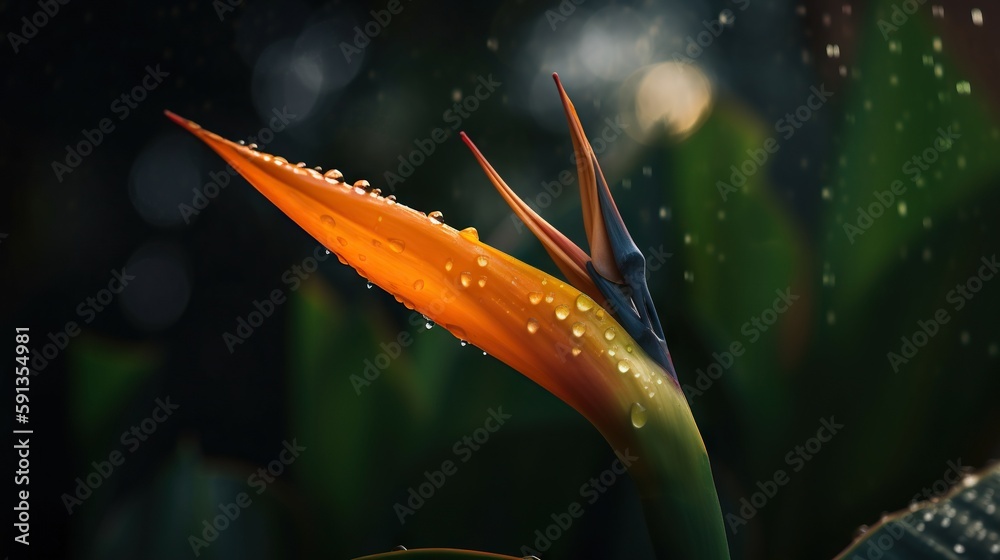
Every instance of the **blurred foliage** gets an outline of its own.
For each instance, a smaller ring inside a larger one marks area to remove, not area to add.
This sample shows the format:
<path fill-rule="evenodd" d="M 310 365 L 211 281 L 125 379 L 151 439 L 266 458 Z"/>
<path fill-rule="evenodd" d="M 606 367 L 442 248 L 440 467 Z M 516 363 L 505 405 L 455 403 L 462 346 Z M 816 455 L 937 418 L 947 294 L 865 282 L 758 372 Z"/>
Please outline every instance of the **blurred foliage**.
<path fill-rule="evenodd" d="M 891 17 L 893 1 L 881 0 L 856 9 L 852 59 L 839 79 L 835 59 L 763 89 L 764 101 L 720 85 L 711 115 L 689 138 L 609 150 L 604 168 L 639 247 L 663 245 L 673 255 L 650 281 L 682 383 L 693 384 L 719 354 L 740 340 L 747 351 L 692 404 L 716 470 L 723 512 L 732 513 L 780 468 L 790 472 L 790 482 L 730 538 L 734 558 L 830 558 L 849 544 L 856 528 L 902 506 L 956 461 L 980 467 L 999 454 L 996 312 L 1000 288 L 988 282 L 971 304 L 956 312 L 945 296 L 996 251 L 1000 172 L 997 98 L 989 96 L 994 71 L 960 57 L 961 32 L 932 17 L 929 4 L 885 41 L 876 22 Z M 62 261 L 36 263 L 34 254 L 19 256 L 39 269 L 36 303 L 46 324 L 66 320 L 61 313 L 84 294 L 79 287 L 50 306 L 51 293 L 69 276 L 60 266 L 90 266 L 75 282 L 91 286 L 119 259 L 125 239 L 170 235 L 192 255 L 196 289 L 184 321 L 164 333 L 142 333 L 104 316 L 67 350 L 67 393 L 52 396 L 68 411 L 51 417 L 66 431 L 71 456 L 53 462 L 46 514 L 66 528 L 65 556 L 77 558 L 182 558 L 192 552 L 187 539 L 247 487 L 248 476 L 275 459 L 284 441 L 296 438 L 307 450 L 201 554 L 210 558 L 344 558 L 389 551 L 395 546 L 472 548 L 517 556 L 528 545 L 547 559 L 652 557 L 635 489 L 627 478 L 618 478 L 591 504 L 580 488 L 609 468 L 615 458 L 597 432 L 565 405 L 491 357 L 433 328 L 329 258 L 249 340 L 230 355 L 218 337 L 316 244 L 241 181 L 236 180 L 188 230 L 163 232 L 105 218 L 130 213 L 124 186 L 104 210 L 88 190 L 16 200 L 35 221 L 70 222 L 57 212 L 94 216 L 95 230 L 17 224 L 22 230 L 80 245 Z M 373 57 L 370 79 L 378 85 L 354 85 L 317 115 L 319 131 L 277 138 L 272 150 L 291 159 L 310 156 L 381 183 L 382 167 L 436 125 L 456 84 L 474 88 L 476 73 L 494 70 L 512 93 L 518 72 L 496 70 L 492 52 L 455 52 L 499 29 L 513 29 L 496 56 L 509 65 L 507 47 L 520 33 L 509 4 L 479 19 L 411 14 L 414 36 L 387 37 L 381 51 L 408 54 Z M 488 242 L 550 272 L 553 268 L 527 234 L 515 232 L 504 208 L 453 137 L 400 188 L 399 197 L 414 208 L 443 211 L 451 224 L 478 226 Z M 568 165 L 568 135 L 550 133 L 497 98 L 465 124 L 508 182 L 529 198 Z M 155 398 L 174 394 L 182 409 L 68 518 L 58 497 L 120 445 L 120 433 L 146 418 Z M 236 137 L 260 126 L 228 122 L 226 110 L 251 114 L 250 103 L 216 83 L 234 63 L 223 39 L 204 31 L 205 52 L 184 55 L 209 65 L 180 109 L 208 114 Z M 716 185 L 775 133 L 773 121 L 802 102 L 825 79 L 837 94 L 738 191 L 722 198 Z M 896 373 L 886 357 L 941 307 L 952 319 Z M 908 190 L 852 244 L 842 228 L 898 178 Z M 792 473 L 786 456 L 831 415 L 847 427 L 799 470 Z M 962 135 L 915 185 L 901 167 L 949 126 Z M 448 459 L 458 471 L 402 524 L 395 508 Z M 786 288 L 801 298 L 752 344 L 742 328 Z M 454 447 L 500 406 L 513 417 L 464 463 Z M 351 380 L 403 333 L 413 341 L 359 394 Z M 575 193 L 542 210 L 554 225 L 583 240 Z M 128 169 L 130 151 L 108 147 L 109 162 L 89 162 L 73 179 Z M 585 512 L 544 551 L 537 538 L 575 501 Z M 591 135 L 614 110 L 583 96 L 576 104 Z M 769 15 L 746 12 L 735 29 L 770 29 Z M 824 57 L 822 39 L 788 31 L 814 57 Z M 402 90 L 413 101 L 378 110 L 377 96 Z M 345 111 L 337 104 L 354 96 L 377 109 Z M 403 121 L 393 138 L 382 137 L 386 120 Z M 972 82 L 972 95 L 960 95 L 953 84 L 963 78 Z M 156 114 L 139 128 L 169 127 Z M 753 41 L 713 46 L 719 54 Z M 948 48 L 939 53 L 932 45 L 943 34 Z"/>

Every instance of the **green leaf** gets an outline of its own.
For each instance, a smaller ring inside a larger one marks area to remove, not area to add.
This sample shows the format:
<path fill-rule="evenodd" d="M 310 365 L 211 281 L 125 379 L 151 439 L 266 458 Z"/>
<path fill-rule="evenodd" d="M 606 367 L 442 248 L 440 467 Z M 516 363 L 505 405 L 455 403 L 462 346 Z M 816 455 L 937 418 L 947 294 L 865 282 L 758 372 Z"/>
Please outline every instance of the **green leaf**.
<path fill-rule="evenodd" d="M 879 558 L 883 560 L 932 560 L 970 558 L 993 558 L 1000 554 L 1000 539 L 996 530 L 1000 523 L 1000 463 L 977 474 L 970 475 L 938 501 L 924 502 L 916 507 L 886 517 L 856 540 L 850 547 L 838 556 L 837 560 L 853 560 L 857 558 Z"/>

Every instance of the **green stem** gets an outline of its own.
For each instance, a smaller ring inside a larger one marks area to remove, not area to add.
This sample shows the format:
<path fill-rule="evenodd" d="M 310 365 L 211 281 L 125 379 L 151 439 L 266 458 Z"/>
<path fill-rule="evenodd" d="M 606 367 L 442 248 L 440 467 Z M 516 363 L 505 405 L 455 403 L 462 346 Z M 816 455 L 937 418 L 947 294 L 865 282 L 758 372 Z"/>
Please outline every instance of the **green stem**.
<path fill-rule="evenodd" d="M 646 424 L 631 433 L 637 447 L 635 454 L 640 458 L 632 465 L 630 471 L 639 489 L 650 534 L 658 559 L 730 560 L 726 530 L 708 456 L 699 431 L 690 410 L 679 390 L 672 400 L 657 411 L 648 411 Z"/>

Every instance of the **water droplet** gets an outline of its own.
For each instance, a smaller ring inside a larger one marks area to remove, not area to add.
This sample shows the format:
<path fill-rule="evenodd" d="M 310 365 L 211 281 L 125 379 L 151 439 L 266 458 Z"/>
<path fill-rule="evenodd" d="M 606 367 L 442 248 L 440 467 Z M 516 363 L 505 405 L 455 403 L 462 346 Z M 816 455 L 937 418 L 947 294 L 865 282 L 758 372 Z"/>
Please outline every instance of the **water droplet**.
<path fill-rule="evenodd" d="M 452 259 L 448 259 L 445 264 L 445 270 L 447 271 L 451 271 L 453 267 L 453 261 Z"/>
<path fill-rule="evenodd" d="M 482 267 L 486 267 L 488 265 L 489 261 L 488 257 L 484 255 L 481 255 L 477 257 L 477 261 L 478 266 Z"/>
<path fill-rule="evenodd" d="M 460 346 L 464 347 L 468 345 L 468 342 L 464 340 L 460 340 Z"/>
<path fill-rule="evenodd" d="M 527 321 L 527 329 L 529 333 L 533 334 L 538 331 L 540 327 L 538 321 L 532 318 Z"/>
<path fill-rule="evenodd" d="M 433 211 L 428 214 L 428 218 L 433 222 L 431 223 L 440 224 L 444 223 L 443 213 L 439 211 Z"/>
<path fill-rule="evenodd" d="M 299 161 L 301 162 L 296 163 L 296 167 L 299 168 L 304 168 L 308 165 L 304 162 L 303 162 Z"/>
<path fill-rule="evenodd" d="M 632 425 L 636 428 L 641 428 L 645 425 L 647 418 L 646 409 L 639 403 L 637 402 L 632 404 L 630 414 Z"/>
<path fill-rule="evenodd" d="M 370 196 L 376 197 L 376 198 L 380 196 L 382 191 L 380 190 L 382 189 L 375 188 L 370 191 Z M 381 216 L 380 219 L 381 221 Z"/>
<path fill-rule="evenodd" d="M 325 225 L 329 227 L 335 227 L 336 223 L 334 219 L 330 216 L 325 214 L 321 216 L 321 222 Z"/>
<path fill-rule="evenodd" d="M 545 302 L 548 303 L 552 303 L 554 300 L 554 295 L 551 293 L 549 293 L 549 294 L 545 296 Z"/>
<path fill-rule="evenodd" d="M 429 320 L 425 323 L 425 329 L 431 330 L 434 326 L 434 322 Z"/>
<path fill-rule="evenodd" d="M 424 286 L 424 281 L 421 279 L 417 279 L 413 284 L 413 288 L 418 291 L 422 290 Z"/>
<path fill-rule="evenodd" d="M 610 357 L 614 357 L 616 356 L 616 352 L 615 349 L 611 348 L 613 349 L 608 349 L 607 352 Z"/>
<path fill-rule="evenodd" d="M 401 240 L 397 239 L 389 239 L 389 246 L 391 250 L 397 253 L 402 253 L 405 248 L 405 242 Z"/>
<path fill-rule="evenodd" d="M 483 286 L 484 288 L 487 282 L 487 277 L 485 276 L 481 276 L 477 282 L 478 286 L 482 288 Z"/>
<path fill-rule="evenodd" d="M 352 185 L 357 189 L 362 189 L 366 190 L 370 188 L 370 184 L 367 180 L 361 179 L 357 181 Z"/>
<path fill-rule="evenodd" d="M 349 243 L 347 241 L 345 238 L 341 237 L 338 236 L 336 239 L 340 245 L 345 246 Z"/>
<path fill-rule="evenodd" d="M 472 282 L 472 278 L 471 273 L 467 272 L 462 272 L 460 275 L 460 281 L 462 286 L 468 288 Z"/>
<path fill-rule="evenodd" d="M 610 327 L 605 331 L 604 336 L 606 340 L 610 341 L 614 339 L 616 335 L 616 332 L 614 327 Z"/>
<path fill-rule="evenodd" d="M 564 305 L 560 305 L 555 308 L 555 315 L 557 319 L 562 320 L 566 319 L 569 314 L 569 308 Z"/>
<path fill-rule="evenodd" d="M 582 312 L 590 311 L 594 306 L 594 302 L 591 298 L 584 294 L 580 294 L 576 300 L 576 308 Z"/>
<path fill-rule="evenodd" d="M 288 163 L 287 159 L 283 157 L 279 156 L 275 156 L 273 162 L 277 165 L 283 165 Z"/>
<path fill-rule="evenodd" d="M 630 363 L 626 360 L 621 360 L 617 363 L 617 367 L 620 373 L 627 373 L 630 369 Z"/>
<path fill-rule="evenodd" d="M 460 231 L 459 233 L 462 237 L 473 240 L 478 241 L 479 239 L 479 235 L 477 229 L 474 227 L 469 227 Z"/>
<path fill-rule="evenodd" d="M 387 204 L 390 205 L 395 205 L 396 203 L 396 199 L 395 195 L 389 195 L 389 196 L 385 198 Z"/>
<path fill-rule="evenodd" d="M 582 352 L 583 351 L 579 348 L 575 347 L 571 350 L 571 354 L 575 357 L 579 356 Z"/>
<path fill-rule="evenodd" d="M 252 150 L 257 150 L 258 148 L 258 144 L 255 143 L 251 143 L 247 146 Z"/>
<path fill-rule="evenodd" d="M 575 337 L 579 338 L 583 336 L 586 332 L 586 325 L 581 322 L 576 322 L 572 327 L 572 332 Z"/>
<path fill-rule="evenodd" d="M 373 285 L 369 280 L 366 285 L 367 289 L 372 289 Z"/>
<path fill-rule="evenodd" d="M 626 345 L 626 350 L 628 353 L 632 353 L 634 350 L 633 346 L 631 344 L 627 344 L 629 345 Z"/>
<path fill-rule="evenodd" d="M 359 254 L 359 259 L 361 262 L 365 262 L 367 259 L 366 255 L 362 254 Z"/>
<path fill-rule="evenodd" d="M 544 296 L 541 292 L 529 292 L 528 297 L 530 303 L 534 305 L 539 304 L 542 300 Z"/>

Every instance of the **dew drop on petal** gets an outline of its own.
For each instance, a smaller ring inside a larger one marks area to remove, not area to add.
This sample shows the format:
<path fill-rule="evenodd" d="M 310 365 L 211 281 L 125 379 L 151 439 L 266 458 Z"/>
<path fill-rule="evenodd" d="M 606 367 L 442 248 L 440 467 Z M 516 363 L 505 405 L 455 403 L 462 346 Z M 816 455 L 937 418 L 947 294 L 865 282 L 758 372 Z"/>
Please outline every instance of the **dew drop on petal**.
<path fill-rule="evenodd" d="M 594 306 L 594 302 L 591 298 L 584 294 L 580 294 L 576 300 L 576 308 L 582 312 L 590 311 Z"/>
<path fill-rule="evenodd" d="M 552 303 L 554 300 L 554 295 L 551 293 L 550 293 L 544 297 L 546 303 Z"/>
<path fill-rule="evenodd" d="M 572 327 L 572 332 L 574 336 L 578 338 L 583 336 L 586 331 L 586 325 L 581 322 L 576 322 Z"/>
<path fill-rule="evenodd" d="M 562 320 L 566 319 L 569 314 L 569 308 L 564 305 L 560 305 L 555 308 L 555 315 L 557 319 Z"/>
<path fill-rule="evenodd" d="M 483 286 L 484 288 L 487 282 L 487 277 L 485 276 L 481 276 L 477 282 L 478 286 L 482 288 Z"/>
<path fill-rule="evenodd" d="M 606 340 L 610 341 L 614 339 L 616 335 L 616 332 L 614 327 L 610 327 L 605 331 L 604 336 Z"/>
<path fill-rule="evenodd" d="M 331 169 L 324 173 L 324 178 L 331 179 L 337 182 L 341 182 L 343 178 L 343 174 L 337 169 Z"/>
<path fill-rule="evenodd" d="M 536 333 L 540 329 L 538 321 L 532 318 L 527 321 L 527 328 L 528 332 L 532 334 Z"/>
<path fill-rule="evenodd" d="M 464 229 L 459 232 L 462 237 L 473 240 L 478 241 L 479 239 L 479 235 L 477 229 L 474 227 L 469 227 Z"/>
<path fill-rule="evenodd" d="M 397 253 L 402 253 L 405 248 L 405 242 L 401 240 L 397 239 L 389 239 L 389 246 L 391 250 Z"/>
<path fill-rule="evenodd" d="M 424 286 L 424 281 L 421 279 L 417 279 L 413 284 L 413 288 L 418 291 L 422 290 Z"/>
<path fill-rule="evenodd" d="M 341 237 L 337 237 L 337 240 L 340 245 L 345 246 L 349 243 L 347 241 L 345 238 Z"/>
<path fill-rule="evenodd" d="M 428 218 L 435 224 L 440 224 L 444 223 L 443 213 L 439 211 L 433 211 L 428 214 Z"/>
<path fill-rule="evenodd" d="M 647 417 L 646 410 L 641 404 L 636 402 L 632 404 L 630 412 L 631 423 L 636 429 L 641 428 L 645 425 Z"/>
<path fill-rule="evenodd" d="M 370 183 L 366 180 L 362 179 L 357 181 L 352 185 L 357 189 L 362 189 L 366 190 L 370 187 Z"/>
<path fill-rule="evenodd" d="M 321 222 L 325 225 L 329 227 L 335 227 L 336 223 L 334 219 L 330 216 L 325 214 L 321 216 Z"/>
<path fill-rule="evenodd" d="M 540 292 L 530 292 L 528 295 L 529 302 L 534 305 L 539 304 L 543 298 L 543 294 Z"/>
<path fill-rule="evenodd" d="M 580 355 L 582 352 L 581 348 L 574 347 L 571 351 L 572 356 L 576 357 Z"/>
<path fill-rule="evenodd" d="M 627 373 L 630 369 L 630 365 L 628 361 L 626 360 L 620 360 L 617 365 L 617 367 L 620 373 Z"/>
<path fill-rule="evenodd" d="M 452 259 L 448 259 L 445 264 L 445 270 L 447 271 L 451 271 L 453 267 L 453 261 Z"/>
<path fill-rule="evenodd" d="M 462 272 L 460 276 L 460 281 L 462 286 L 468 288 L 472 283 L 472 278 L 471 273 L 467 272 Z"/>
<path fill-rule="evenodd" d="M 479 267 L 485 267 L 488 265 L 489 261 L 488 257 L 484 255 L 479 255 L 481 256 L 478 256 L 476 261 Z"/>
<path fill-rule="evenodd" d="M 371 290 L 370 289 L 374 286 L 373 285 L 369 280 L 366 285 L 367 289 Z"/>

